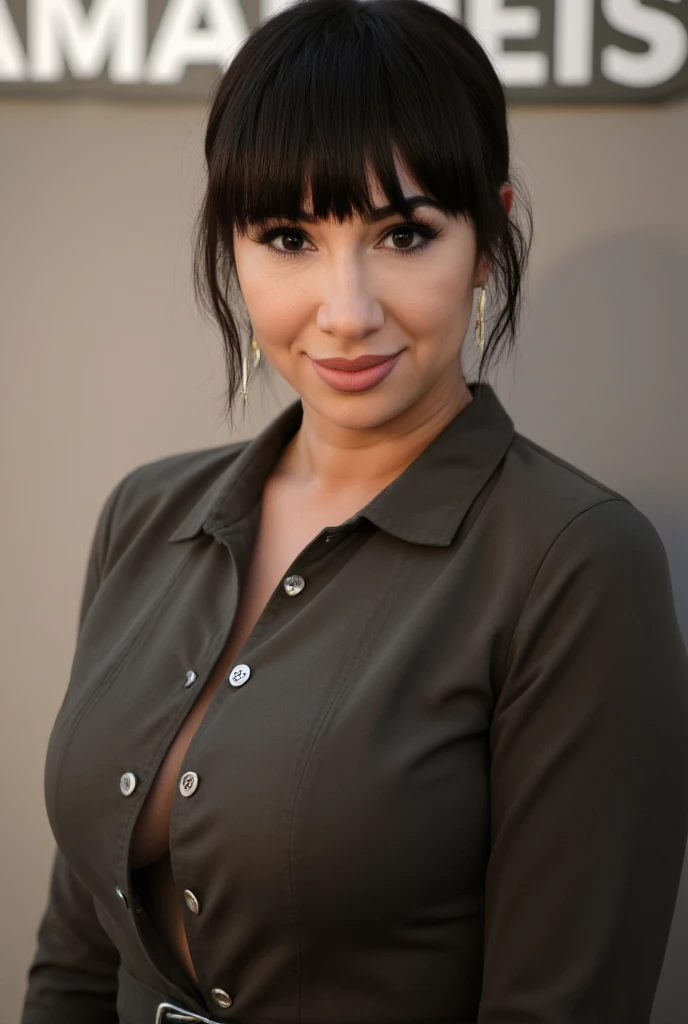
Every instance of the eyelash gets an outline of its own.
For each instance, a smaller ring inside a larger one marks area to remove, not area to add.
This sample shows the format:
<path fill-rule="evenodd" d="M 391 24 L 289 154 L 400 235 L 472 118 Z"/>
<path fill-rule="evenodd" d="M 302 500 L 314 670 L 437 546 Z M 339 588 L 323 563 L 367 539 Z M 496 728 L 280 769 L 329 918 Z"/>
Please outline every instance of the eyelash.
<path fill-rule="evenodd" d="M 429 245 L 430 241 L 441 233 L 420 222 L 407 222 L 394 225 L 382 236 L 382 240 L 398 231 L 409 230 L 422 236 L 424 241 L 410 249 L 391 249 L 394 253 L 403 256 L 414 255 L 422 251 Z M 300 228 L 284 226 L 277 228 L 272 228 L 264 232 L 257 240 L 261 244 L 265 245 L 271 252 L 281 257 L 293 258 L 301 256 L 305 250 L 297 251 L 288 251 L 280 250 L 270 244 L 271 240 L 288 233 L 304 236 L 304 232 Z"/>

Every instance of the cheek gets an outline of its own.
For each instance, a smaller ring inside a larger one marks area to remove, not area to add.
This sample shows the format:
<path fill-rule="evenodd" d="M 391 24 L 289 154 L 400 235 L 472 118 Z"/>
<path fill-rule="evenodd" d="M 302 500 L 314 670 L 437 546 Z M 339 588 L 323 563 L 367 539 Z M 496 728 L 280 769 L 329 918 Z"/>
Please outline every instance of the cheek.
<path fill-rule="evenodd" d="M 278 349 L 294 339 L 308 301 L 304 288 L 300 288 L 293 274 L 285 273 L 285 267 L 273 265 L 279 260 L 269 260 L 259 247 L 235 244 L 235 263 L 240 290 L 254 329 L 263 340 L 263 345 L 270 344 L 266 355 L 270 358 L 272 348 Z"/>
<path fill-rule="evenodd" d="M 419 345 L 418 358 L 422 360 L 425 349 L 435 343 L 447 344 L 447 337 L 451 336 L 460 344 L 465 334 L 472 311 L 474 262 L 475 252 L 472 238 L 461 228 L 447 243 L 416 257 L 399 257 L 384 264 L 374 286 L 377 300 L 386 308 L 387 315 L 411 341 Z M 297 273 L 289 260 L 268 257 L 259 247 L 239 243 L 235 248 L 235 259 L 240 287 L 255 331 L 262 338 L 266 357 L 279 368 L 285 368 L 295 339 L 301 336 L 318 307 L 318 301 L 313 286 L 313 277 L 306 272 Z"/>
<path fill-rule="evenodd" d="M 439 337 L 446 339 L 447 334 L 457 335 L 457 325 L 462 338 L 464 333 L 461 329 L 471 316 L 476 250 L 474 233 L 469 225 L 460 221 L 446 228 L 446 235 L 417 257 L 400 258 L 403 266 L 394 289 L 394 305 L 400 320 L 404 320 L 410 335 L 418 337 Z"/>
<path fill-rule="evenodd" d="M 447 260 L 446 255 L 432 264 L 419 258 L 419 271 L 413 276 L 412 287 L 407 282 L 399 291 L 393 307 L 397 318 L 404 329 L 411 337 L 432 339 L 445 342 L 448 336 L 457 338 L 458 343 L 463 339 L 471 314 L 473 300 L 472 265 L 463 255 Z"/>

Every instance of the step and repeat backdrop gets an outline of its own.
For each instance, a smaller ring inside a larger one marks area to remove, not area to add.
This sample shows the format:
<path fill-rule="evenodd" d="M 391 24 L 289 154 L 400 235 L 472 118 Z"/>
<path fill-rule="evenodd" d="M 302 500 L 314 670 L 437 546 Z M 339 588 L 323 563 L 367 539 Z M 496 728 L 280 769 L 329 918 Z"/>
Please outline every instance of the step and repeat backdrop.
<path fill-rule="evenodd" d="M 0 0 L 0 95 L 71 95 L 76 93 L 115 97 L 131 96 L 191 98 L 206 96 L 217 69 L 223 66 L 253 26 L 283 5 L 276 0 L 125 0 Z M 501 0 L 442 0 L 435 5 L 460 18 L 483 40 L 514 99 L 520 102 L 657 101 L 688 86 L 688 10 L 684 0 L 541 0 L 525 4 Z"/>
<path fill-rule="evenodd" d="M 231 437 L 224 416 L 224 374 L 219 336 L 199 315 L 191 289 L 191 234 L 203 183 L 203 133 L 209 90 L 250 31 L 284 5 L 277 0 L 0 0 L 0 453 L 4 502 L 0 503 L 0 643 L 5 681 L 0 745 L 5 765 L 0 852 L 6 882 L 0 926 L 0 988 L 4 1020 L 18 1020 L 38 923 L 44 908 L 53 843 L 44 808 L 43 769 L 47 740 L 69 676 L 83 571 L 97 513 L 114 483 L 136 465 L 174 452 L 219 445 L 257 432 L 294 395 L 277 380 L 253 393 L 240 432 Z M 688 643 L 688 344 L 684 298 L 688 276 L 688 215 L 685 204 L 688 158 L 688 0 L 441 0 L 435 5 L 464 21 L 485 45 L 510 96 L 514 165 L 532 197 L 536 238 L 517 350 L 492 381 L 521 432 L 629 497 L 656 524 L 668 553 L 681 627 Z M 688 871 L 684 878 L 651 1024 L 684 1024 L 688 1019 Z M 466 376 L 472 376 L 471 339 L 467 339 Z"/>

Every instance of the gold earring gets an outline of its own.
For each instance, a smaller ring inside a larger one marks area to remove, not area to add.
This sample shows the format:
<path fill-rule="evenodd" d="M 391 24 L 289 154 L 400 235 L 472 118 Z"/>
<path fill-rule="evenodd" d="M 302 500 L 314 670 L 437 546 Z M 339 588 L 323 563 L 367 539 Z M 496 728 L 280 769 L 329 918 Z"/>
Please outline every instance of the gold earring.
<path fill-rule="evenodd" d="M 484 317 L 485 295 L 485 287 L 480 285 L 480 293 L 478 303 L 478 310 L 476 322 L 476 330 L 477 346 L 482 356 L 484 341 Z"/>
<path fill-rule="evenodd" d="M 249 374 L 248 367 L 248 359 L 245 353 L 242 356 L 242 392 L 245 403 L 248 399 L 248 378 Z M 254 335 L 252 335 L 250 348 L 252 365 L 254 369 L 258 366 L 261 358 L 261 350 Z"/>

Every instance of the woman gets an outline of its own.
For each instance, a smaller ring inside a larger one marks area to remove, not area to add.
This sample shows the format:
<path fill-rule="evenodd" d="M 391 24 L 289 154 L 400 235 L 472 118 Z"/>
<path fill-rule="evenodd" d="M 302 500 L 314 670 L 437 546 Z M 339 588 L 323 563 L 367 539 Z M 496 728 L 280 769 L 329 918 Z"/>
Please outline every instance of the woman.
<path fill-rule="evenodd" d="M 486 54 L 461 24 L 418 0 L 303 0 L 259 25 L 223 74 L 214 96 L 206 137 L 208 183 L 197 235 L 196 283 L 226 341 L 229 402 L 247 391 L 261 353 L 300 396 L 253 440 L 172 456 L 138 468 L 115 486 L 101 513 L 89 561 L 72 675 L 51 736 L 46 763 L 46 802 L 57 845 L 50 893 L 29 978 L 22 1024 L 234 1020 L 244 1024 L 416 1024 L 445 1021 L 487 1024 L 647 1024 L 667 941 L 688 829 L 688 663 L 677 621 L 666 554 L 655 528 L 628 499 L 520 435 L 483 374 L 497 352 L 514 344 L 530 235 L 517 224 L 503 90 Z M 476 293 L 479 376 L 467 383 L 461 362 Z"/>

